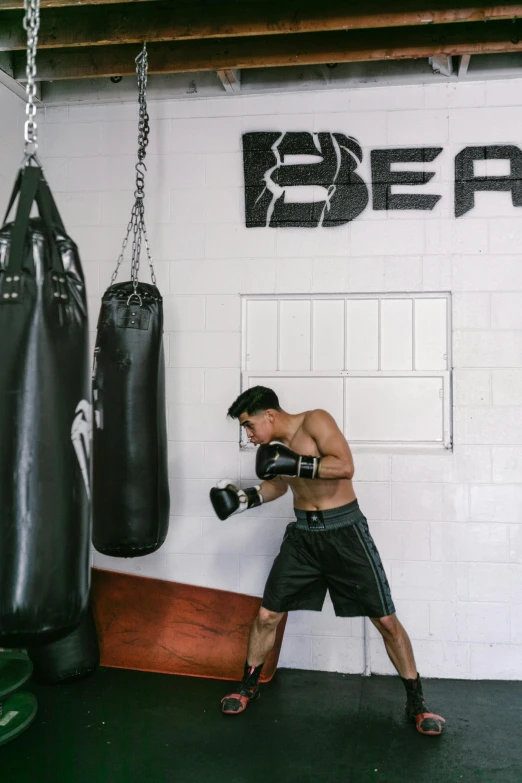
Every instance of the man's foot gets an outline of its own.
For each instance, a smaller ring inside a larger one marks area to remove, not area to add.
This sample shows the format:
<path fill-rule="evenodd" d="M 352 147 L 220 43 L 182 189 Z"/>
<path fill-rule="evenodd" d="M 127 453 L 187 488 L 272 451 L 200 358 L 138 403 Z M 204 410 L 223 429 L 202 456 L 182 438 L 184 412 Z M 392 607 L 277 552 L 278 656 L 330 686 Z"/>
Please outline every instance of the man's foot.
<path fill-rule="evenodd" d="M 251 665 L 246 661 L 244 667 L 244 672 L 243 679 L 238 689 L 238 692 L 230 694 L 222 699 L 222 712 L 225 714 L 238 714 L 244 711 L 250 702 L 256 700 L 260 697 L 258 681 L 264 664 L 262 663 L 257 666 Z"/>
<path fill-rule="evenodd" d="M 430 736 L 439 736 L 442 732 L 445 719 L 439 715 L 429 712 L 424 699 L 420 678 L 418 675 L 416 680 L 411 679 L 407 680 L 403 679 L 407 693 L 407 697 L 406 714 L 408 719 L 415 723 L 417 731 L 422 734 Z"/>
<path fill-rule="evenodd" d="M 221 702 L 222 706 L 222 712 L 225 714 L 238 714 L 244 711 L 250 702 L 257 700 L 260 696 L 260 690 L 258 684 L 254 689 L 245 687 L 243 683 L 238 692 L 230 694 L 223 698 Z"/>
<path fill-rule="evenodd" d="M 428 712 L 425 703 L 422 711 L 416 713 L 412 711 L 410 705 L 406 706 L 407 717 L 415 723 L 418 731 L 422 734 L 432 736 L 439 736 L 442 732 L 445 719 L 438 715 Z"/>

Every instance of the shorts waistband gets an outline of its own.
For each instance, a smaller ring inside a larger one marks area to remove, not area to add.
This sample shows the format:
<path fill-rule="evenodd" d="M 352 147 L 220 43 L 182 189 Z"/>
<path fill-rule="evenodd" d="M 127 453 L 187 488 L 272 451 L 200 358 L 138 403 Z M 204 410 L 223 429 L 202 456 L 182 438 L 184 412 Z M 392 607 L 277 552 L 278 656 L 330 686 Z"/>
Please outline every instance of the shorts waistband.
<path fill-rule="evenodd" d="M 308 531 L 317 531 L 340 528 L 348 525 L 352 525 L 357 519 L 361 517 L 361 511 L 357 500 L 345 505 L 335 508 L 316 511 L 307 511 L 300 509 L 294 509 L 297 522 L 295 528 Z"/>

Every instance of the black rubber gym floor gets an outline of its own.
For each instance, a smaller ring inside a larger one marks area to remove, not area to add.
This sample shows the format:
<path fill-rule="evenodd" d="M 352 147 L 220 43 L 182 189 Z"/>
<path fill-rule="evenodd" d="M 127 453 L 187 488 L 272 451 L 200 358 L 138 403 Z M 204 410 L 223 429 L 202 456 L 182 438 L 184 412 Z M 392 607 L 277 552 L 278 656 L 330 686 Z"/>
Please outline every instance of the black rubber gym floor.
<path fill-rule="evenodd" d="M 402 717 L 406 691 L 398 677 L 348 675 L 281 669 L 270 684 L 263 686 L 261 699 L 239 716 L 222 716 L 219 701 L 231 688 L 232 683 L 101 668 L 94 676 L 77 683 L 51 687 L 27 683 L 22 689 L 32 691 L 38 698 L 39 712 L 32 726 L 19 738 L 0 748 L 0 777 L 5 783 L 256 783 L 510 783 L 522 783 L 522 682 L 424 680 L 428 707 L 448 719 L 442 738 L 423 737 Z"/>

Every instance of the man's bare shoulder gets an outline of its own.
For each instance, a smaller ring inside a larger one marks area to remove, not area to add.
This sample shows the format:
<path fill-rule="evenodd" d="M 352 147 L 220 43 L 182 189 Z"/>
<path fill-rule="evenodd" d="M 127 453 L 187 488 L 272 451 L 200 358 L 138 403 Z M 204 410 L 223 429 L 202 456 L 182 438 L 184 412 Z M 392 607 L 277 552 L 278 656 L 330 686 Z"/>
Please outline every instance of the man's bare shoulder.
<path fill-rule="evenodd" d="M 329 423 L 336 423 L 330 413 L 323 409 L 311 409 L 313 410 L 306 411 L 304 415 L 303 424 L 304 427 L 310 426 L 314 427 L 318 425 Z"/>

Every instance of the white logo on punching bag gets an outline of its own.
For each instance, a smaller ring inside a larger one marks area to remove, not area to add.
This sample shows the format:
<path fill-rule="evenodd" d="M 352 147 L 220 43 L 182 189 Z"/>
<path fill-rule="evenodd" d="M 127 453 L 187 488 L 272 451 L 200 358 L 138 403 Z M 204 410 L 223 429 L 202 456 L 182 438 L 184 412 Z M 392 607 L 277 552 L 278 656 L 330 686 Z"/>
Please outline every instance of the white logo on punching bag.
<path fill-rule="evenodd" d="M 90 473 L 89 468 L 91 448 L 92 430 L 92 406 L 87 400 L 81 400 L 76 409 L 71 431 L 72 442 L 78 459 L 88 497 L 90 501 Z"/>

